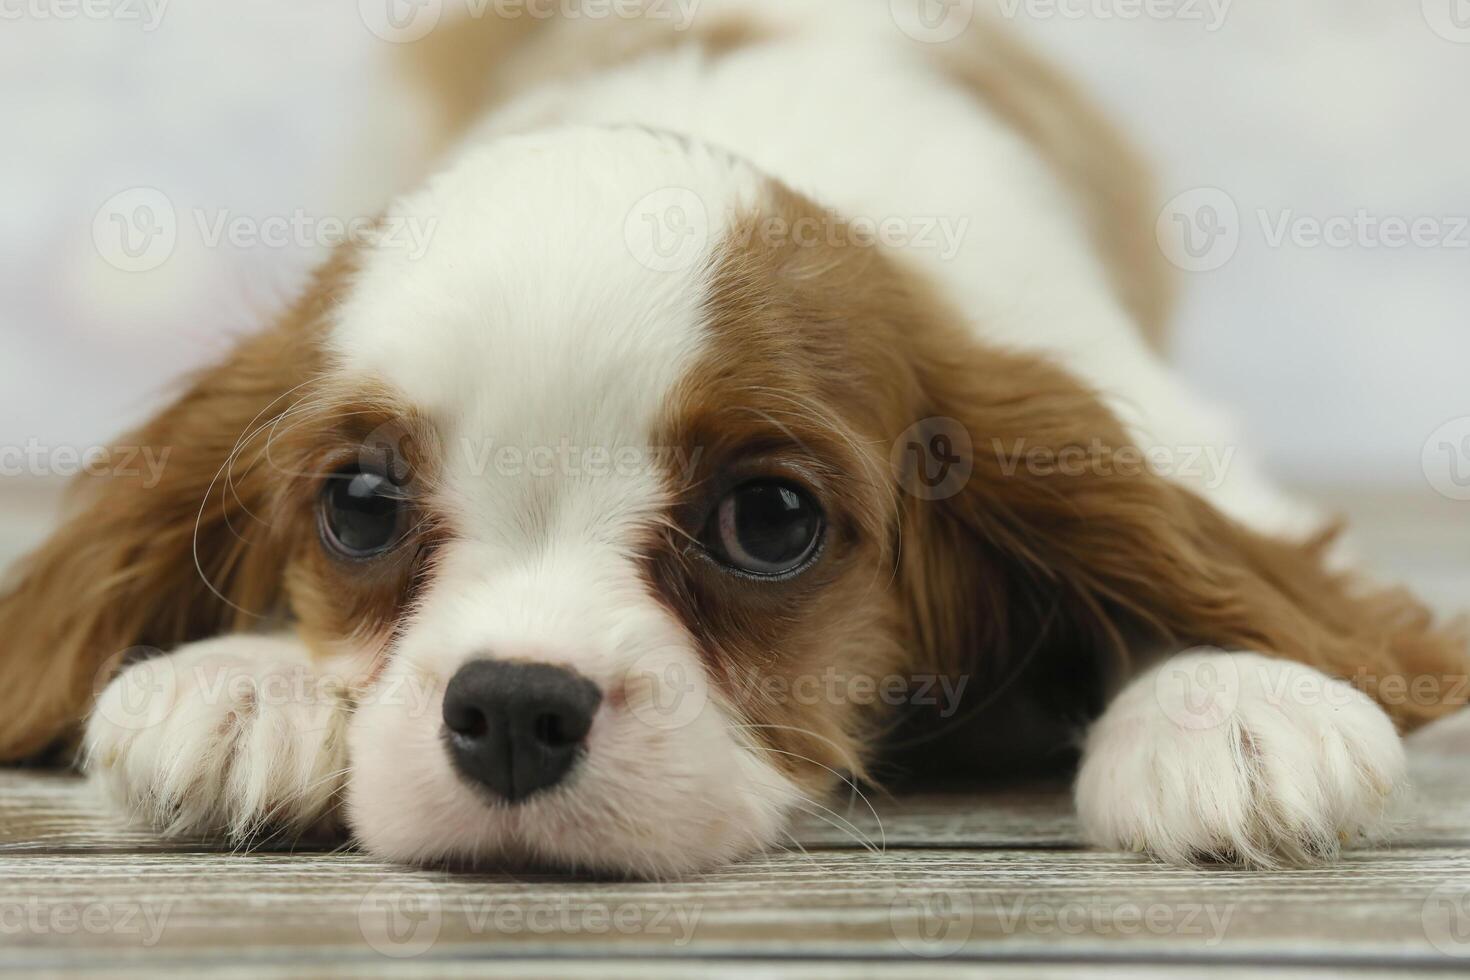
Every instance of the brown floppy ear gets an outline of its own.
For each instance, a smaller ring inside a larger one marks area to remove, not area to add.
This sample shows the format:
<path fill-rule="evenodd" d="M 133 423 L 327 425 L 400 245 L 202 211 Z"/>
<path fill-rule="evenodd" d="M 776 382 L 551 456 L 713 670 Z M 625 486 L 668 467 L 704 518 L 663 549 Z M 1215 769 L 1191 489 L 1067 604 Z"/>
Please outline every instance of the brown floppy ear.
<path fill-rule="evenodd" d="M 930 419 L 916 440 L 933 472 L 927 485 L 910 469 L 901 571 L 917 645 L 937 671 L 974 676 L 971 696 L 992 701 L 986 712 L 1037 703 L 1078 723 L 1094 717 L 1111 691 L 1146 660 L 1198 645 L 1247 650 L 1301 661 L 1364 686 L 1407 729 L 1464 705 L 1463 686 L 1452 683 L 1470 668 L 1462 632 L 1437 628 L 1429 611 L 1405 592 L 1372 590 L 1328 568 L 1324 555 L 1336 532 L 1302 543 L 1268 538 L 1233 522 L 1192 492 L 1152 472 L 1111 411 L 1071 376 L 1037 357 L 979 348 L 967 335 L 937 333 L 920 338 L 916 381 L 925 391 Z M 1409 683 L 1432 676 L 1439 697 L 1386 697 L 1386 683 Z M 949 464 L 951 485 L 932 479 Z"/>
<path fill-rule="evenodd" d="M 168 648 L 213 634 L 250 627 L 277 607 L 289 535 L 275 518 L 271 466 L 261 455 L 273 421 L 288 410 L 321 368 L 320 327 L 351 262 L 345 251 L 324 268 L 311 292 L 274 329 L 241 343 L 226 362 L 197 376 L 183 395 L 145 427 L 121 440 L 110 460 L 131 460 L 117 472 L 83 477 L 72 489 L 70 516 L 45 544 L 11 570 L 0 596 L 0 762 L 18 761 L 70 745 L 96 691 L 125 652 L 138 647 Z"/>

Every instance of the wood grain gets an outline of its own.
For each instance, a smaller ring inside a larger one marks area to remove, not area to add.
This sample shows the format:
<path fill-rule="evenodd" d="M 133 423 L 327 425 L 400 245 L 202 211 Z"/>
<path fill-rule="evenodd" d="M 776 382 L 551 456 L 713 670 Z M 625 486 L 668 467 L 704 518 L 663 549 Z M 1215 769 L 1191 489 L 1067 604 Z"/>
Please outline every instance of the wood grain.
<path fill-rule="evenodd" d="M 159 958 L 196 964 L 227 963 L 263 952 L 331 962 L 401 958 L 450 961 L 488 956 L 604 958 L 856 957 L 901 960 L 917 957 L 980 961 L 1137 960 L 1234 963 L 1274 962 L 1444 964 L 1447 952 L 1470 957 L 1470 933 L 1461 938 L 1453 919 L 1470 890 L 1470 856 L 1463 848 L 1357 852 L 1331 868 L 1279 873 L 1167 869 L 1135 856 L 1088 852 L 919 850 L 876 856 L 861 851 L 785 853 L 676 884 L 571 881 L 553 877 L 411 871 L 352 855 L 24 855 L 0 857 L 0 921 L 9 965 L 43 968 L 63 962 L 87 967 Z"/>

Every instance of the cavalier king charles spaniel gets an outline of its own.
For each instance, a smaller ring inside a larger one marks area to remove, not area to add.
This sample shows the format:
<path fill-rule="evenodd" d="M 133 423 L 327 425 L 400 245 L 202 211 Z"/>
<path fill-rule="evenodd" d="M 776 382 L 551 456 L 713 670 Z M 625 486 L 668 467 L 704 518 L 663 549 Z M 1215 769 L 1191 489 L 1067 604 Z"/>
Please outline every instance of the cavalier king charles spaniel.
<path fill-rule="evenodd" d="M 167 832 L 248 841 L 278 832 L 346 832 L 371 854 L 412 863 L 525 863 L 593 873 L 672 877 L 779 846 L 789 821 L 857 781 L 961 780 L 1076 763 L 1076 807 L 1089 841 L 1174 862 L 1221 861 L 1256 867 L 1317 862 L 1383 830 L 1405 777 L 1400 733 L 1461 706 L 1466 647 L 1409 595 L 1365 584 L 1333 548 L 1336 529 L 1278 492 L 1237 449 L 1229 425 L 1169 369 L 1161 354 L 1170 288 L 1147 183 L 1132 153 L 1072 86 L 982 18 L 951 32 L 886 0 L 704 0 L 685 24 L 660 0 L 633 16 L 595 17 L 573 4 L 555 18 L 485 12 L 400 47 L 447 130 L 434 175 L 384 209 L 373 234 L 340 247 L 278 323 L 248 338 L 124 444 L 171 452 L 158 478 L 84 477 L 63 526 L 18 568 L 0 602 L 0 760 L 72 752 L 120 809 Z M 411 222 L 434 232 L 421 254 L 392 233 Z"/>

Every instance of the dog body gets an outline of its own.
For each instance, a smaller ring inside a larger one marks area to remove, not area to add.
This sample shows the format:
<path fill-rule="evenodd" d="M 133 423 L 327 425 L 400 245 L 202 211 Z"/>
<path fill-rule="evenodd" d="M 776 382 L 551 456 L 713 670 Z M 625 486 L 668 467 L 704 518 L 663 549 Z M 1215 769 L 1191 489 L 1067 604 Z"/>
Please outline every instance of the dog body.
<path fill-rule="evenodd" d="M 124 808 L 176 832 L 253 833 L 341 820 L 375 854 L 411 861 L 488 858 L 657 875 L 708 867 L 775 844 L 795 811 L 831 817 L 824 795 L 905 744 L 955 773 L 1049 756 L 1086 731 L 1078 804 L 1090 838 L 1182 862 L 1208 856 L 1261 865 L 1318 859 L 1378 827 L 1404 773 L 1395 721 L 1407 728 L 1451 709 L 1446 698 L 1379 704 L 1344 680 L 1449 676 L 1463 669 L 1463 648 L 1406 595 L 1365 589 L 1330 567 L 1322 525 L 1256 473 L 1223 419 L 1171 375 L 1157 351 L 1169 290 L 1133 159 L 1068 86 L 982 21 L 942 43 L 887 3 L 708 1 L 677 31 L 650 3 L 643 19 L 495 25 L 477 58 L 486 94 L 434 177 L 388 209 L 381 240 L 340 251 L 299 306 L 197 383 L 134 441 L 176 450 L 158 487 L 109 480 L 82 489 L 74 517 L 26 566 L 0 608 L 10 712 L 0 750 L 19 758 L 70 734 L 99 690 L 83 742 L 88 766 Z M 408 222 L 435 229 L 424 255 L 392 247 L 388 230 Z"/>

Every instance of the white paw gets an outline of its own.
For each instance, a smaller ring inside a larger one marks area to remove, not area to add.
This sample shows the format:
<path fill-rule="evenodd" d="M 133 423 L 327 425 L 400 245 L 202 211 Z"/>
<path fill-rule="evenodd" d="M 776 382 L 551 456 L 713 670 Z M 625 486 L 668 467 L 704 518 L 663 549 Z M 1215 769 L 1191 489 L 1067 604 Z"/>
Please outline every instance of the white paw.
<path fill-rule="evenodd" d="M 329 826 L 345 778 L 347 706 L 340 691 L 317 676 L 301 644 L 288 639 L 244 635 L 201 643 L 127 667 L 103 691 L 87 724 L 83 756 L 85 769 L 113 800 L 131 815 L 172 834 L 225 834 L 243 842 L 270 828 L 303 832 Z"/>
<path fill-rule="evenodd" d="M 1147 852 L 1175 864 L 1212 860 L 1258 867 L 1307 864 L 1335 857 L 1342 845 L 1381 834 L 1394 799 L 1405 784 L 1405 758 L 1399 735 L 1382 709 L 1359 690 L 1297 662 L 1211 651 L 1182 655 L 1133 682 L 1117 698 L 1090 731 L 1075 794 L 1086 838 L 1103 847 Z"/>

